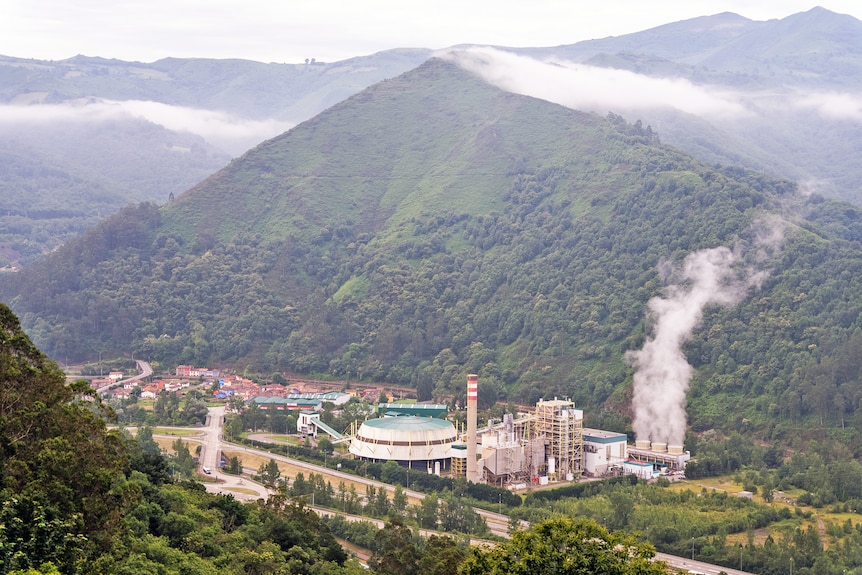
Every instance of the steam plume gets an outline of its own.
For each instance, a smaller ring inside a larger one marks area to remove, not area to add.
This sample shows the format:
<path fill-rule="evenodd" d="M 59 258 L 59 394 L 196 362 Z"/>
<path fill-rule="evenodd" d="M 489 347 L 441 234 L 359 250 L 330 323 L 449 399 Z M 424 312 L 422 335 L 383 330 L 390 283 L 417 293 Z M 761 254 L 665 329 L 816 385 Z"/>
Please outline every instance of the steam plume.
<path fill-rule="evenodd" d="M 679 283 L 670 285 L 667 289 L 666 296 L 653 298 L 648 303 L 648 315 L 653 321 L 653 335 L 647 338 L 642 350 L 628 352 L 627 359 L 635 368 L 633 396 L 634 417 L 633 428 L 637 439 L 682 446 L 686 429 L 686 396 L 693 372 L 681 348 L 702 320 L 703 308 L 712 304 L 731 306 L 741 300 L 752 286 L 758 287 L 767 273 L 748 268 L 738 273 L 734 264 L 741 260 L 741 254 L 736 254 L 726 246 L 691 253 L 686 257 L 681 270 L 675 271 L 670 264 L 661 264 L 662 273 L 670 277 L 679 276 Z M 762 263 L 781 244 L 782 230 L 771 221 L 768 232 L 759 232 L 756 237 L 757 248 L 751 259 L 756 263 Z"/>

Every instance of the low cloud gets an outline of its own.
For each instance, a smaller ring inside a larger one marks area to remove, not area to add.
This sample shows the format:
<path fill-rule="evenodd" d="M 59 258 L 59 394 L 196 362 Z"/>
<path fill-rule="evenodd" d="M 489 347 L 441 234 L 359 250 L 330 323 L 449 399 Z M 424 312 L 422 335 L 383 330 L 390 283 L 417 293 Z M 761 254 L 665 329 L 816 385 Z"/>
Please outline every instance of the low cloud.
<path fill-rule="evenodd" d="M 792 101 L 795 108 L 813 110 L 823 117 L 830 119 L 848 119 L 862 122 L 862 96 L 855 94 L 831 92 L 829 93 L 815 93 L 798 96 Z"/>
<path fill-rule="evenodd" d="M 486 81 L 507 91 L 535 97 L 573 108 L 603 113 L 616 110 L 651 109 L 669 107 L 693 114 L 705 116 L 739 116 L 748 112 L 734 93 L 711 87 L 698 86 L 685 79 L 656 78 L 623 70 L 598 67 L 563 61 L 542 61 L 490 48 L 471 48 L 447 53 L 443 57 L 478 75 Z"/>
<path fill-rule="evenodd" d="M 213 145 L 233 155 L 238 155 L 261 142 L 291 128 L 294 124 L 275 120 L 252 120 L 236 117 L 224 112 L 169 105 L 157 102 L 136 100 L 118 101 L 95 99 L 83 99 L 61 104 L 0 105 L 0 125 L 70 122 L 83 122 L 90 123 L 131 119 L 142 119 L 162 126 L 171 131 L 192 133 L 200 136 Z"/>
<path fill-rule="evenodd" d="M 776 92 L 740 91 L 718 86 L 699 85 L 683 78 L 659 78 L 622 70 L 557 60 L 540 60 L 486 47 L 475 47 L 456 51 L 440 52 L 440 56 L 477 75 L 489 83 L 507 91 L 539 98 L 571 108 L 604 114 L 610 111 L 621 113 L 671 108 L 710 120 L 743 120 L 756 116 L 769 116 L 771 112 L 783 110 L 812 110 L 825 119 L 862 121 L 862 95 L 836 92 Z"/>

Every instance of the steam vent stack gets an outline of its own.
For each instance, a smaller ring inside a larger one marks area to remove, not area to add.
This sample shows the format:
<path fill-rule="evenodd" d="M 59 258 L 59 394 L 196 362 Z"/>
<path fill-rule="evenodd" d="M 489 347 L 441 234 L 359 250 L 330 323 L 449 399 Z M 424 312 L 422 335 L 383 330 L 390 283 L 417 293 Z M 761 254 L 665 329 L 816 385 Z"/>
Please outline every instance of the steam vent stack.
<path fill-rule="evenodd" d="M 478 376 L 475 374 L 467 374 L 467 451 L 466 474 L 468 481 L 479 482 L 477 459 L 477 408 L 478 386 Z"/>

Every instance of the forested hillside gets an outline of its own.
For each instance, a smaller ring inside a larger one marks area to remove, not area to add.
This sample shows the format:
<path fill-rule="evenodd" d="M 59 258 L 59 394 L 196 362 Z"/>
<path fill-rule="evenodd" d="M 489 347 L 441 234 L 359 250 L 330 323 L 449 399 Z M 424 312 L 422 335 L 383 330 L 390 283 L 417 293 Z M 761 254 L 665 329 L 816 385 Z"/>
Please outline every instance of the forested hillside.
<path fill-rule="evenodd" d="M 26 265 L 128 205 L 147 200 L 165 204 L 172 195 L 183 192 L 226 164 L 230 158 L 195 135 L 175 133 L 142 119 L 127 117 L 111 121 L 55 120 L 36 122 L 0 122 L 0 164 L 3 176 L 0 180 L 0 267 L 12 263 Z"/>
<path fill-rule="evenodd" d="M 543 396 L 569 396 L 593 414 L 623 427 L 629 414 L 631 373 L 624 354 L 642 346 L 651 326 L 645 318 L 647 300 L 663 294 L 675 277 L 670 271 L 695 250 L 725 246 L 739 253 L 739 271 L 761 271 L 764 280 L 735 306 L 711 308 L 684 351 L 696 370 L 689 410 L 694 430 L 748 428 L 766 438 L 790 442 L 829 429 L 853 446 L 861 375 L 852 359 L 858 347 L 862 224 L 857 209 L 815 196 L 801 197 L 792 183 L 733 168 L 705 165 L 660 143 L 650 127 L 579 112 L 494 89 L 447 62 L 432 60 L 413 72 L 375 86 L 257 148 L 167 206 L 131 207 L 2 285 L 2 297 L 11 303 L 34 340 L 62 362 L 112 350 L 162 362 L 234 366 L 240 371 L 265 374 L 285 370 L 413 384 L 421 398 L 461 398 L 465 371 L 480 373 L 480 401 L 532 402 Z M 757 240 L 766 228 L 783 230 L 783 243 L 764 257 Z"/>

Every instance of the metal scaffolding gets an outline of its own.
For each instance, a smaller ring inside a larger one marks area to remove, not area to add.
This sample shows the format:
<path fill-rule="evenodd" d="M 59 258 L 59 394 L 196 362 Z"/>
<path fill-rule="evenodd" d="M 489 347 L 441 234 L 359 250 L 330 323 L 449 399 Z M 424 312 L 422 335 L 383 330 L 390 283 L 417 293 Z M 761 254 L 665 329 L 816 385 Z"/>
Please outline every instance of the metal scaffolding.
<path fill-rule="evenodd" d="M 550 480 L 554 482 L 558 478 L 566 479 L 579 477 L 583 470 L 583 411 L 575 409 L 572 401 L 555 399 L 546 401 L 540 400 L 536 405 L 536 417 L 533 428 L 535 437 L 544 438 L 546 447 L 545 457 L 547 474 Z"/>

